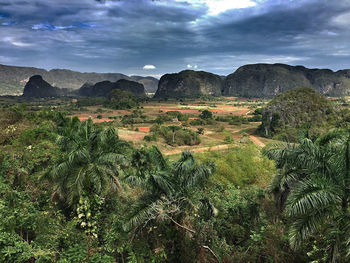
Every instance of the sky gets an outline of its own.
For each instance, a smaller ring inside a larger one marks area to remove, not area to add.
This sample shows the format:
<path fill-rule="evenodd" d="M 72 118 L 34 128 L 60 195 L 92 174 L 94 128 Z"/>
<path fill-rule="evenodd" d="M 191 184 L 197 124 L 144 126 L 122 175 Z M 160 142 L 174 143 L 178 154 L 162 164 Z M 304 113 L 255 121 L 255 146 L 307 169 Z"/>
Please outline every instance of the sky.
<path fill-rule="evenodd" d="M 85 72 L 117 72 L 129 75 L 148 75 L 158 77 L 166 73 L 178 72 L 185 69 L 202 70 L 222 75 L 230 74 L 242 65 L 256 63 L 282 63 L 317 68 L 329 68 L 335 70 L 350 68 L 350 0 L 119 0 L 0 0 L 0 64 L 38 67 L 47 69 L 58 68 L 65 68 Z"/>

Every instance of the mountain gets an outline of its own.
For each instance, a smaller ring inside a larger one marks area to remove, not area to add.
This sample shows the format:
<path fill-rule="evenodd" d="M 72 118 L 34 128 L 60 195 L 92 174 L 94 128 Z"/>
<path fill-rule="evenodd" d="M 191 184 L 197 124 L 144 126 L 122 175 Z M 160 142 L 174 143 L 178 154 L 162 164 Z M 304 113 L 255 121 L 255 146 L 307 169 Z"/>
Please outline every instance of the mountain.
<path fill-rule="evenodd" d="M 116 82 L 120 79 L 134 80 L 134 79 L 142 84 L 147 82 L 147 89 L 153 91 L 157 89 L 158 81 L 151 77 L 143 77 L 137 76 L 129 77 L 123 74 L 117 73 L 84 73 L 63 69 L 55 69 L 48 71 L 44 69 L 29 67 L 6 66 L 0 64 L 0 95 L 18 95 L 22 94 L 24 86 L 31 76 L 38 75 L 42 76 L 50 85 L 65 89 L 76 90 L 80 88 L 83 84 L 88 82 L 93 84 L 107 80 L 112 82 Z M 137 80 L 134 78 L 137 77 Z"/>
<path fill-rule="evenodd" d="M 227 76 L 224 84 L 223 95 L 231 96 L 252 97 L 272 97 L 287 90 L 304 87 L 307 88 L 313 88 L 322 94 L 332 96 L 341 96 L 350 94 L 350 70 L 343 70 L 335 72 L 328 69 L 309 69 L 302 66 L 293 66 L 282 64 L 253 64 L 240 67 L 233 73 Z"/>
<path fill-rule="evenodd" d="M 133 80 L 138 82 L 144 85 L 144 86 L 146 93 L 154 93 L 157 91 L 159 80 L 153 77 L 149 76 L 145 77 L 139 76 L 131 76 L 130 78 Z"/>
<path fill-rule="evenodd" d="M 169 97 L 174 98 L 184 98 L 182 97 L 192 98 L 199 97 L 203 95 L 220 96 L 222 91 L 223 85 L 223 81 L 221 77 L 217 75 L 208 72 L 200 71 L 186 70 L 179 73 L 169 74 L 163 75 L 160 80 L 158 85 L 158 89 L 155 95 L 155 98 L 165 98 Z"/>
<path fill-rule="evenodd" d="M 48 71 L 42 69 L 30 67 L 20 67 L 0 65 L 0 95 L 18 95 L 22 94 L 24 86 L 31 76 L 39 75 L 52 86 L 54 86 L 64 89 L 77 90 L 86 83 L 92 86 L 99 82 L 108 81 L 112 83 L 116 82 L 121 79 L 132 80 L 143 84 L 147 93 L 156 93 L 155 97 L 161 98 L 172 97 L 176 98 L 187 97 L 191 98 L 206 95 L 218 96 L 222 95 L 227 96 L 256 97 L 272 97 L 284 91 L 301 87 L 314 88 L 322 94 L 329 96 L 343 96 L 350 95 L 350 70 L 341 70 L 334 72 L 328 69 L 309 69 L 302 66 L 293 66 L 282 64 L 249 64 L 241 67 L 231 74 L 226 77 L 202 71 L 197 71 L 187 70 L 172 74 L 165 74 L 160 81 L 152 77 L 131 76 L 131 77 L 118 73 L 84 73 L 62 69 L 55 69 Z"/>
<path fill-rule="evenodd" d="M 112 91 L 117 89 L 119 90 L 131 92 L 133 94 L 138 97 L 146 97 L 145 90 L 143 84 L 133 81 L 122 79 L 121 79 L 116 82 L 105 81 L 99 82 L 93 85 L 88 83 L 86 83 L 78 90 L 78 94 L 81 96 L 96 97 L 107 97 L 111 92 Z"/>
<path fill-rule="evenodd" d="M 23 93 L 23 97 L 28 98 L 37 98 L 42 97 L 40 98 L 53 97 L 57 97 L 61 96 L 65 94 L 65 90 L 60 89 L 52 86 L 41 77 L 43 76 L 37 75 L 33 75 L 26 84 Z"/>

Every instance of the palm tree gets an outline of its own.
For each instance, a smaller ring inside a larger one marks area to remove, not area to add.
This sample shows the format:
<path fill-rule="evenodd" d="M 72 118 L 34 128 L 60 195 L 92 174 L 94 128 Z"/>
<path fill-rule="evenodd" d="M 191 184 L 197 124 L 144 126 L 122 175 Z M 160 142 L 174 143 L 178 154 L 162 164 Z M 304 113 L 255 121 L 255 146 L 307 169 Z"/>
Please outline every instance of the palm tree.
<path fill-rule="evenodd" d="M 95 127 L 90 119 L 82 123 L 75 118 L 68 120 L 63 127 L 60 127 L 58 136 L 56 141 L 62 151 L 61 157 L 51 172 L 51 179 L 54 184 L 54 191 L 59 197 L 70 205 L 76 203 L 83 194 L 95 194 L 103 196 L 109 190 L 116 190 L 119 186 L 119 181 L 118 177 L 126 163 L 123 151 L 127 146 L 126 142 L 121 141 L 113 128 L 103 129 Z"/>
<path fill-rule="evenodd" d="M 145 226 L 154 219 L 164 219 L 173 221 L 173 216 L 177 216 L 184 213 L 188 210 L 194 209 L 193 205 L 191 192 L 202 184 L 214 171 L 214 165 L 211 163 L 197 164 L 192 153 L 184 151 L 179 160 L 172 165 L 163 164 L 155 168 L 150 170 L 147 174 L 136 171 L 135 175 L 129 176 L 127 180 L 141 186 L 144 190 L 144 194 L 140 197 L 139 201 L 134 208 L 135 212 L 129 221 L 128 228 L 136 228 L 140 226 Z M 165 160 L 157 148 L 153 148 L 150 152 L 159 157 L 151 159 L 156 163 L 160 160 Z"/>
<path fill-rule="evenodd" d="M 155 147 L 147 150 L 143 149 L 141 156 L 139 151 L 134 152 L 133 161 L 136 171 L 125 179 L 130 182 L 142 187 L 144 192 L 133 207 L 133 212 L 129 221 L 125 226 L 126 229 L 141 233 L 144 228 L 150 225 L 165 224 L 190 234 L 192 237 L 197 235 L 196 231 L 187 226 L 183 222 L 185 217 L 201 208 L 205 208 L 212 209 L 211 204 L 206 203 L 202 204 L 202 200 L 198 200 L 194 196 L 193 192 L 205 183 L 208 178 L 214 171 L 214 165 L 211 163 L 198 164 L 191 152 L 183 152 L 179 160 L 169 165 L 157 148 Z M 208 251 L 218 260 L 217 256 L 211 248 L 197 240 L 199 247 Z M 146 171 L 138 167 L 149 167 Z M 144 165 L 136 165 L 136 163 L 143 163 Z"/>
<path fill-rule="evenodd" d="M 181 127 L 173 125 L 169 126 L 168 126 L 172 132 L 172 143 L 174 146 L 175 142 L 175 137 L 176 131 L 181 129 Z"/>
<path fill-rule="evenodd" d="M 275 176 L 272 187 L 280 203 L 285 204 L 284 209 L 292 222 L 289 231 L 289 237 L 292 246 L 296 248 L 315 234 L 322 233 L 326 238 L 328 244 L 327 251 L 329 256 L 329 260 L 333 262 L 348 262 L 350 254 L 350 226 L 349 201 L 350 179 L 350 130 L 332 130 L 314 141 L 306 138 L 300 141 L 300 144 L 290 145 L 277 145 L 267 151 L 267 155 L 276 161 L 277 168 L 279 168 L 279 174 Z"/>

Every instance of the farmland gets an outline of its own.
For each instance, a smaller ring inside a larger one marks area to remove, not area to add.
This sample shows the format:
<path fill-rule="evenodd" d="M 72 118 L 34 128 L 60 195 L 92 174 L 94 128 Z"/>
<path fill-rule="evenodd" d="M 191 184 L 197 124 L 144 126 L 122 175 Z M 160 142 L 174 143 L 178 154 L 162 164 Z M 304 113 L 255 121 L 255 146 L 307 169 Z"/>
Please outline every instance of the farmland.
<path fill-rule="evenodd" d="M 250 100 L 231 97 L 213 101 L 195 100 L 182 102 L 176 101 L 150 101 L 141 103 L 139 109 L 145 117 L 144 121 L 131 124 L 121 124 L 122 117 L 125 115 L 131 115 L 134 109 L 128 110 L 113 110 L 104 108 L 100 105 L 90 106 L 78 111 L 73 111 L 69 116 L 77 116 L 82 121 L 92 118 L 94 123 L 103 123 L 111 125 L 115 125 L 118 129 L 118 134 L 120 138 L 131 142 L 136 146 L 144 145 L 149 146 L 155 144 L 166 155 L 177 154 L 184 150 L 190 150 L 194 152 L 199 152 L 211 150 L 221 150 L 226 149 L 231 145 L 249 141 L 262 146 L 270 140 L 263 138 L 257 139 L 256 135 L 252 137 L 260 122 L 251 122 L 243 124 L 230 124 L 227 122 L 217 122 L 213 124 L 203 125 L 190 125 L 191 120 L 199 119 L 200 113 L 204 110 L 208 110 L 213 113 L 213 118 L 220 117 L 236 116 L 243 117 L 250 117 L 255 109 L 263 106 L 268 101 L 256 100 Z M 167 144 L 162 140 L 155 142 L 145 142 L 144 137 L 149 134 L 154 120 L 159 116 L 163 115 L 168 112 L 173 112 L 176 111 L 188 116 L 188 120 L 185 122 L 174 120 L 167 121 L 162 125 L 173 125 L 182 126 L 195 132 L 200 128 L 204 129 L 203 134 L 200 135 L 201 141 L 200 145 L 186 146 L 172 146 Z M 231 136 L 233 140 L 229 143 L 224 139 Z"/>

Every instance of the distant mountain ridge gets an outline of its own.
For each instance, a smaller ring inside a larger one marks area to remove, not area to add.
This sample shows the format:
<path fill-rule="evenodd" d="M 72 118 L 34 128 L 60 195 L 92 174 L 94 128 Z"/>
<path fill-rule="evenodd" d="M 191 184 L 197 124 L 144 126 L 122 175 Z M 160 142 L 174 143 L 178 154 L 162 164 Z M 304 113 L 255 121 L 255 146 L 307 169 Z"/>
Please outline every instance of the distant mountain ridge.
<path fill-rule="evenodd" d="M 294 66 L 283 64 L 258 64 L 251 64 L 242 66 L 233 73 L 226 76 L 220 76 L 212 73 L 201 71 L 185 70 L 178 73 L 168 74 L 163 75 L 159 81 L 153 77 L 129 76 L 118 73 L 83 73 L 69 70 L 59 69 L 47 70 L 29 67 L 20 67 L 0 65 L 0 95 L 7 95 L 22 94 L 24 86 L 31 76 L 36 75 L 41 75 L 43 79 L 51 85 L 62 89 L 73 90 L 77 90 L 88 82 L 88 87 L 100 82 L 107 81 L 114 83 L 121 79 L 135 81 L 143 85 L 146 93 L 156 93 L 155 98 L 194 98 L 204 96 L 228 96 L 245 97 L 270 98 L 285 91 L 297 88 L 313 88 L 323 95 L 332 96 L 346 96 L 350 95 L 350 70 L 340 70 L 335 72 L 328 69 L 310 69 L 303 66 Z"/>
<path fill-rule="evenodd" d="M 301 66 L 292 66 L 284 64 L 252 64 L 248 65 L 245 65 L 239 68 L 233 73 L 227 76 L 225 80 L 225 85 L 223 91 L 223 95 L 230 96 L 253 97 L 273 97 L 276 95 L 285 91 L 297 88 L 313 88 L 323 95 L 332 96 L 339 96 L 350 95 L 350 70 L 341 70 L 334 72 L 329 69 L 311 69 Z"/>
<path fill-rule="evenodd" d="M 146 92 L 154 93 L 157 89 L 158 85 L 158 79 L 151 77 L 134 76 L 130 77 L 120 73 L 83 73 L 75 71 L 63 69 L 53 69 L 49 71 L 43 69 L 31 67 L 22 67 L 2 65 L 0 63 L 0 95 L 7 95 L 22 94 L 25 85 L 29 80 L 29 78 L 35 75 L 39 75 L 51 85 L 62 89 L 75 90 L 79 89 L 84 84 L 88 82 L 94 84 L 103 81 L 108 81 L 115 82 L 121 79 L 133 80 L 145 85 Z"/>
<path fill-rule="evenodd" d="M 292 66 L 284 64 L 248 64 L 240 67 L 233 73 L 225 77 L 216 75 L 208 72 L 187 70 L 171 74 L 166 74 L 161 77 L 155 97 L 160 98 L 176 98 L 189 97 L 193 98 L 210 95 L 215 96 L 256 97 L 254 98 L 271 98 L 278 94 L 288 90 L 299 88 L 313 88 L 323 95 L 332 96 L 343 96 L 350 95 L 350 70 L 341 70 L 334 72 L 328 69 L 311 69 L 301 66 Z"/>

